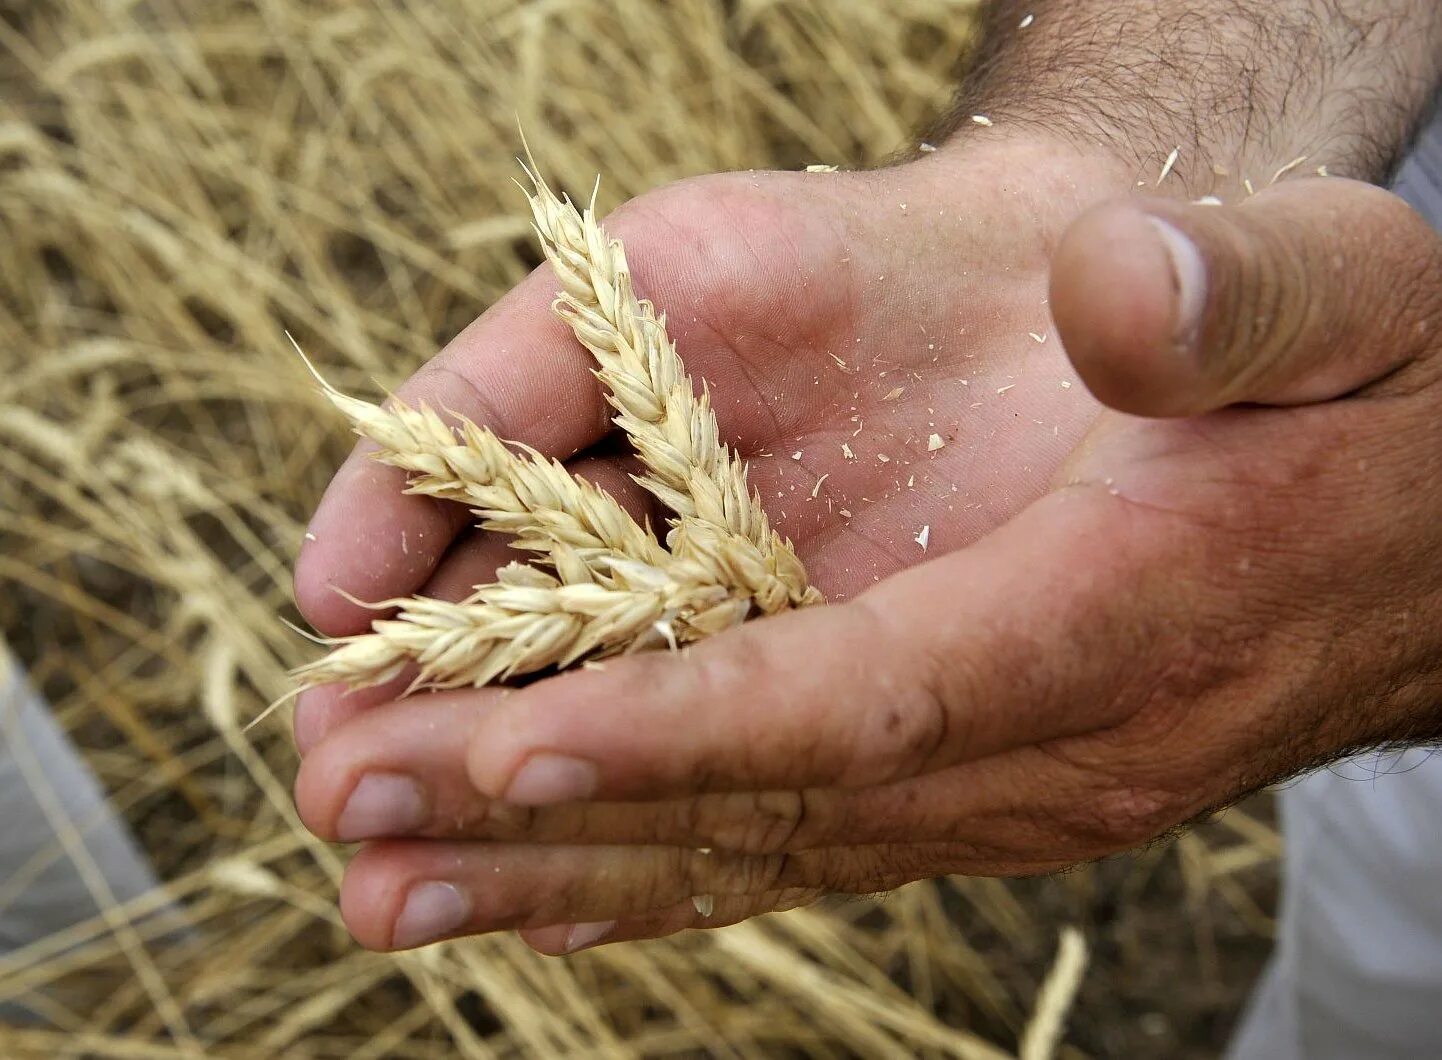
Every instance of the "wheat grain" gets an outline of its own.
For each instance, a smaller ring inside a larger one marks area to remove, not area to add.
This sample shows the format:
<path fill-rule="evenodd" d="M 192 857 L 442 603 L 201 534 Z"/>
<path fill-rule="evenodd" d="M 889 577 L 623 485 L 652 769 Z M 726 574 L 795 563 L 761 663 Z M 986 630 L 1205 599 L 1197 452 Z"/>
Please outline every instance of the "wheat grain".
<path fill-rule="evenodd" d="M 461 417 L 455 431 L 430 408 L 413 409 L 394 399 L 389 409 L 343 394 L 315 374 L 327 399 L 351 422 L 354 430 L 379 446 L 374 459 L 409 472 L 407 492 L 468 504 L 481 519 L 481 529 L 516 535 L 515 546 L 554 558 L 557 543 L 570 545 L 581 565 L 569 564 L 561 573 L 568 584 L 587 572 L 586 580 L 607 579 L 610 559 L 624 558 L 666 569 L 678 558 L 665 550 L 646 527 L 639 525 L 609 494 L 567 471 L 562 465 L 520 445 L 521 456 L 511 452 L 493 433 Z M 719 530 L 715 521 L 688 519 L 671 535 L 681 557 L 706 569 L 712 582 L 742 590 L 763 613 L 775 613 L 789 606 L 791 584 L 805 583 L 806 573 L 789 549 L 778 554 L 769 565 L 754 543 Z M 708 512 L 724 504 L 705 479 L 697 481 L 698 507 Z"/>

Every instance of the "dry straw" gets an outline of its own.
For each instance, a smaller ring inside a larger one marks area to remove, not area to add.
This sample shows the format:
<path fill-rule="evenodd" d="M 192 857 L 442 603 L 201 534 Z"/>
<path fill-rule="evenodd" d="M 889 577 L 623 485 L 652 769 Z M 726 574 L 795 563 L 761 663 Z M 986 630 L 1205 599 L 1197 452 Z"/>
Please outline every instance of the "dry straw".
<path fill-rule="evenodd" d="M 1019 1051 L 1020 1060 L 1049 1060 L 1056 1052 L 1062 1037 L 1066 1018 L 1074 1003 L 1086 970 L 1088 952 L 1084 936 L 1075 927 L 1066 927 L 1060 935 L 1057 956 L 1038 993 L 1031 1018 L 1022 1034 Z"/>
<path fill-rule="evenodd" d="M 751 616 L 823 603 L 789 541 L 773 530 L 738 455 L 722 441 L 707 392 L 698 398 L 660 315 L 636 294 L 622 243 L 608 236 L 595 217 L 594 202 L 582 212 L 552 191 L 531 166 L 530 204 L 537 234 L 562 286 L 553 308 L 594 356 L 616 418 L 647 470 L 635 479 L 675 513 L 665 547 L 612 497 L 526 446 L 513 451 L 489 430 L 462 418 L 455 429 L 426 406 L 415 410 L 396 400 L 387 409 L 342 394 L 314 372 L 326 397 L 376 449 L 375 459 L 408 472 L 408 492 L 470 505 L 484 530 L 512 534 L 514 546 L 531 551 L 555 573 L 514 563 L 458 604 L 420 597 L 375 604 L 398 615 L 375 621 L 367 634 L 335 639 L 329 656 L 295 671 L 301 688 L 339 682 L 357 688 L 390 681 L 414 664 L 413 690 L 479 686 L 607 655 L 695 641 L 739 624 Z"/>

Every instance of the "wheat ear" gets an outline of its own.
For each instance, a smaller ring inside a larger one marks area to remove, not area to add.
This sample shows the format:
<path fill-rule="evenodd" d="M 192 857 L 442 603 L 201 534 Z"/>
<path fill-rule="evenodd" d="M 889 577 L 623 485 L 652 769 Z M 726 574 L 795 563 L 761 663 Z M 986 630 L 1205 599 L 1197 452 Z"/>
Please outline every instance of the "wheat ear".
<path fill-rule="evenodd" d="M 552 542 L 562 541 L 587 553 L 608 553 L 660 565 L 670 560 L 660 543 L 605 491 L 571 474 L 563 465 L 525 447 L 515 454 L 490 431 L 462 418 L 456 433 L 429 407 L 412 409 L 394 400 L 388 409 L 352 398 L 332 395 L 330 400 L 349 417 L 359 433 L 380 445 L 375 459 L 409 472 L 407 492 L 468 504 L 476 511 L 483 529 L 516 535 L 518 547 L 550 552 Z"/>
<path fill-rule="evenodd" d="M 400 608 L 395 618 L 376 620 L 372 633 L 334 640 L 331 653 L 295 672 L 303 688 L 338 682 L 357 688 L 391 681 L 413 663 L 418 671 L 409 691 L 479 686 L 556 666 L 563 668 L 581 659 L 695 640 L 729 627 L 743 619 L 750 602 L 731 596 L 726 588 L 704 580 L 678 580 L 640 562 L 613 560 L 608 575 L 609 584 L 567 584 L 535 568 L 515 563 L 501 570 L 497 584 L 480 587 L 470 599 L 457 603 L 425 598 L 387 601 L 377 606 Z"/>
<path fill-rule="evenodd" d="M 673 551 L 682 552 L 688 544 L 710 536 L 705 527 L 687 527 L 689 519 L 708 525 L 754 547 L 766 573 L 780 581 L 786 592 L 779 603 L 767 585 L 749 585 L 764 611 L 823 602 L 820 593 L 811 586 L 791 544 L 772 529 L 758 496 L 749 490 L 744 463 L 721 439 L 707 393 L 698 398 L 660 316 L 649 301 L 637 297 L 622 242 L 609 238 L 590 207 L 580 212 L 568 198 L 558 197 L 532 167 L 525 168 L 533 186 L 528 193 L 535 229 L 562 288 L 553 307 L 598 362 L 596 373 L 609 392 L 609 401 L 617 411 L 615 422 L 627 434 L 648 472 L 636 480 L 679 515 L 680 540 L 671 542 Z"/>
<path fill-rule="evenodd" d="M 407 492 L 463 503 L 475 509 L 483 529 L 516 535 L 515 547 L 548 554 L 559 541 L 577 550 L 583 560 L 623 557 L 655 565 L 665 565 L 671 558 L 648 529 L 637 523 L 607 492 L 571 474 L 563 466 L 524 446 L 517 456 L 490 431 L 461 417 L 455 430 L 429 407 L 412 408 L 395 399 L 388 408 L 343 394 L 315 373 L 329 402 L 348 419 L 356 433 L 376 443 L 375 460 L 409 472 Z"/>

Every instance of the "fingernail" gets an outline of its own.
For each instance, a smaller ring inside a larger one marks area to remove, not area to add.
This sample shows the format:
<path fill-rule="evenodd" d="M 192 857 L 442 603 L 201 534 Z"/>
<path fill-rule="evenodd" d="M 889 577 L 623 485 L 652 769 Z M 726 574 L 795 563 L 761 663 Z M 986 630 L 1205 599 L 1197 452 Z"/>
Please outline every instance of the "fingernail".
<path fill-rule="evenodd" d="M 1192 347 L 1202 324 L 1206 301 L 1208 281 L 1206 264 L 1198 248 L 1191 238 L 1170 223 L 1157 217 L 1148 217 L 1161 237 L 1169 258 L 1176 295 L 1176 314 L 1174 324 L 1174 334 L 1177 345 L 1184 348 Z"/>
<path fill-rule="evenodd" d="M 584 799 L 593 794 L 597 787 L 598 777 L 596 768 L 588 762 L 566 756 L 548 753 L 536 753 L 529 758 L 511 781 L 503 796 L 504 801 L 518 806 L 542 806 Z"/>
<path fill-rule="evenodd" d="M 597 943 L 613 930 L 616 925 L 616 920 L 612 921 L 580 923 L 573 925 L 567 935 L 563 951 L 568 954 Z"/>
<path fill-rule="evenodd" d="M 411 888 L 393 930 L 392 947 L 396 949 L 407 949 L 431 943 L 454 933 L 466 924 L 471 914 L 471 904 L 467 896 L 456 886 L 448 882 L 431 881 L 418 884 Z"/>
<path fill-rule="evenodd" d="M 304 757 L 324 737 L 327 726 L 326 712 L 317 704 L 303 698 L 296 706 L 293 715 L 293 733 L 298 752 Z"/>
<path fill-rule="evenodd" d="M 349 842 L 410 833 L 419 829 L 426 823 L 427 815 L 423 794 L 418 784 L 409 777 L 393 774 L 366 774 L 356 785 L 337 820 L 336 833 L 340 842 Z"/>

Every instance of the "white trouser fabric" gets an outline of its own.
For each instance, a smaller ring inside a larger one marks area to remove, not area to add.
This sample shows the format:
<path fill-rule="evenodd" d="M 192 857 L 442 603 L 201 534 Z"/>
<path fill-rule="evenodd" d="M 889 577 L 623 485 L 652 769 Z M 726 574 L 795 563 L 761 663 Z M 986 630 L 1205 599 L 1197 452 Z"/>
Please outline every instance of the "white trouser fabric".
<path fill-rule="evenodd" d="M 154 875 L 125 826 L 108 805 L 101 786 L 57 724 L 47 704 L 30 688 L 21 669 L 0 643 L 0 961 L 19 948 L 98 915 L 102 902 L 118 904 L 156 887 Z M 25 1017 L 22 1012 L 0 1000 L 0 1024 Z"/>
<path fill-rule="evenodd" d="M 1414 750 L 1401 754 L 1364 756 L 1306 777 L 1282 792 L 1280 801 L 1286 846 L 1279 932 L 1274 956 L 1232 1044 L 1230 1060 L 1405 1060 L 1442 1057 L 1442 753 Z M 1398 179 L 1395 189 L 1442 229 L 1442 119 L 1426 132 Z"/>
<path fill-rule="evenodd" d="M 1442 755 L 1415 749 L 1402 754 L 1365 756 L 1308 776 L 1281 793 L 1282 826 L 1287 847 L 1276 952 L 1230 1050 L 1232 1060 L 1406 1060 L 1442 1057 Z"/>

